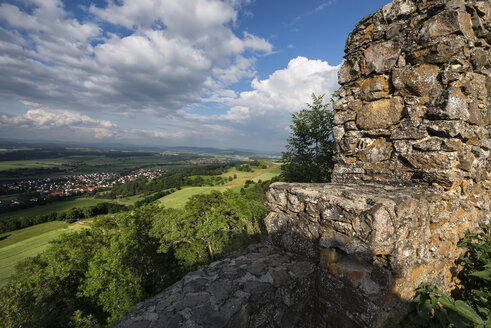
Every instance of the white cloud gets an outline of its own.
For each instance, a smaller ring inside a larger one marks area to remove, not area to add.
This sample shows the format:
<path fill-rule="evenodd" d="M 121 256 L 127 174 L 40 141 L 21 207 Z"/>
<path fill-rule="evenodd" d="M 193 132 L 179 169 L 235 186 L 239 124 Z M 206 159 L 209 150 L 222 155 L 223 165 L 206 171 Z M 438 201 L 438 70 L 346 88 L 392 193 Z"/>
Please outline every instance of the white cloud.
<path fill-rule="evenodd" d="M 80 132 L 86 136 L 91 135 L 96 138 L 109 138 L 116 137 L 118 126 L 106 120 L 97 120 L 85 115 L 79 113 L 68 111 L 57 111 L 41 109 L 33 109 L 27 111 L 24 115 L 20 116 L 11 115 L 4 113 L 0 113 L 0 127 L 10 129 L 19 127 L 24 129 L 45 130 L 55 130 L 59 129 Z"/>
<path fill-rule="evenodd" d="M 337 82 L 337 73 L 340 66 L 331 66 L 325 61 L 313 60 L 303 57 L 298 57 L 290 60 L 286 68 L 274 72 L 267 78 L 262 80 L 254 79 L 251 84 L 252 91 L 243 91 L 235 97 L 224 92 L 209 98 L 208 101 L 220 101 L 229 107 L 228 111 L 224 114 L 218 115 L 205 116 L 180 112 L 184 119 L 196 129 L 204 122 L 218 122 L 231 128 L 228 134 L 223 135 L 222 139 L 227 140 L 231 143 L 239 143 L 242 138 L 246 137 L 246 141 L 251 148 L 277 150 L 282 150 L 289 132 L 289 126 L 291 122 L 291 114 L 307 107 L 305 103 L 311 103 L 311 93 L 318 95 L 325 94 L 325 100 L 328 101 L 330 96 L 339 86 Z"/>
<path fill-rule="evenodd" d="M 245 107 L 258 114 L 264 114 L 272 111 L 279 112 L 286 112 L 291 113 L 299 110 L 310 100 L 310 96 L 313 92 L 318 95 L 323 94 L 329 94 L 338 88 L 337 77 L 339 66 L 330 66 L 326 61 L 316 60 L 310 60 L 304 57 L 298 57 L 291 60 L 286 68 L 281 70 L 277 70 L 266 79 L 262 80 L 254 79 L 251 84 L 253 90 L 240 93 L 240 96 L 231 103 L 234 105 Z"/>
<path fill-rule="evenodd" d="M 100 8 L 93 5 L 86 9 L 98 20 L 77 20 L 64 10 L 62 0 L 30 1 L 31 9 L 28 13 L 14 4 L 4 3 L 0 5 L 0 23 L 5 24 L 0 29 L 0 96 L 36 103 L 48 108 L 67 108 L 84 112 L 99 111 L 121 115 L 172 115 L 181 108 L 190 104 L 199 103 L 203 97 L 240 80 L 254 75 L 255 55 L 272 53 L 272 46 L 267 40 L 251 34 L 236 35 L 230 26 L 237 18 L 237 10 L 248 1 L 192 0 L 187 1 L 171 0 L 110 1 L 106 7 Z M 131 33 L 122 35 L 104 32 L 101 27 L 108 23 L 129 28 Z"/>
<path fill-rule="evenodd" d="M 110 0 L 106 8 L 101 8 L 91 5 L 90 11 L 101 19 L 111 23 L 121 25 L 129 29 L 133 29 L 150 28 L 159 22 L 164 24 L 171 33 L 189 38 L 196 38 L 201 34 L 206 32 L 211 28 L 219 28 L 236 18 L 236 11 L 232 5 L 220 1 L 210 0 L 197 0 L 191 1 L 169 0 L 141 0 L 137 1 L 127 0 L 117 2 Z"/>
<path fill-rule="evenodd" d="M 0 97 L 20 102 L 29 109 L 22 115 L 0 114 L 0 135 L 4 137 L 17 133 L 17 137 L 99 140 L 165 145 L 186 145 L 228 147 L 243 147 L 281 150 L 287 136 L 292 113 L 304 107 L 312 92 L 317 94 L 330 93 L 337 88 L 337 67 L 330 66 L 327 62 L 299 57 L 291 59 L 286 68 L 274 72 L 265 79 L 256 78 L 255 64 L 257 57 L 273 53 L 273 46 L 264 38 L 245 32 L 238 36 L 232 28 L 240 9 L 252 0 L 166 0 L 110 1 L 106 8 L 89 7 L 92 21 L 76 19 L 66 12 L 60 0 L 30 0 L 31 11 L 24 11 L 14 4 L 1 3 L 0 10 Z M 95 113 L 122 118 L 132 117 L 140 120 L 136 127 L 93 118 Z M 253 78 L 249 91 L 237 92 L 232 89 L 233 84 Z M 126 27 L 129 31 L 119 34 L 101 30 L 107 23 Z M 195 108 L 219 103 L 221 110 L 214 108 L 215 115 L 204 114 Z M 141 116 L 147 116 L 148 128 L 141 124 Z M 2 106 L 1 110 L 5 112 L 8 106 Z"/>

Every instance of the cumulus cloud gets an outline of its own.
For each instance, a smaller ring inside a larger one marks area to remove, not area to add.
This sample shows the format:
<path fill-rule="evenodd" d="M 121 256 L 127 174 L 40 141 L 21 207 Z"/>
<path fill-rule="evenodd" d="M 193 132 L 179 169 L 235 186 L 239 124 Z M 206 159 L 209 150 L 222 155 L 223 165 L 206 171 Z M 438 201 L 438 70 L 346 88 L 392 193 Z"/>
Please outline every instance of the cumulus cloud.
<path fill-rule="evenodd" d="M 52 111 L 41 109 L 33 109 L 27 111 L 24 115 L 18 116 L 5 113 L 0 113 L 0 127 L 7 129 L 12 129 L 19 128 L 35 130 L 68 130 L 76 132 L 81 132 L 85 135 L 92 135 L 95 139 L 116 137 L 118 134 L 117 130 L 118 126 L 106 120 L 97 120 L 85 115 L 79 113 L 67 111 Z"/>
<path fill-rule="evenodd" d="M 233 27 L 240 9 L 254 0 L 138 0 L 109 0 L 104 7 L 89 6 L 85 8 L 87 15 L 80 19 L 65 10 L 62 0 L 31 0 L 24 6 L 19 6 L 16 1 L 0 3 L 0 98 L 19 101 L 28 109 L 21 115 L 0 113 L 0 136 L 5 137 L 17 132 L 17 137 L 110 141 L 162 145 L 183 145 L 255 148 L 281 151 L 286 139 L 292 113 L 304 107 L 312 92 L 319 94 L 330 93 L 337 88 L 337 66 L 331 66 L 325 61 L 298 57 L 290 60 L 287 66 L 262 79 L 257 78 L 255 64 L 259 57 L 274 53 L 273 45 L 262 37 L 246 32 L 236 33 Z M 146 116 L 151 124 L 118 124 L 128 117 L 138 119 Z M 247 80 L 252 80 L 248 91 L 233 91 L 233 84 Z M 93 118 L 101 115 L 111 117 L 111 121 Z M 213 106 L 212 116 L 204 111 Z M 6 112 L 8 104 L 1 109 Z"/>
<path fill-rule="evenodd" d="M 330 96 L 339 86 L 337 82 L 337 74 L 340 66 L 330 66 L 327 61 L 309 59 L 304 57 L 298 57 L 290 60 L 286 68 L 273 72 L 268 78 L 261 80 L 254 78 L 251 84 L 251 90 L 242 92 L 235 97 L 223 91 L 223 98 L 213 97 L 209 101 L 220 101 L 230 107 L 225 114 L 218 115 L 204 116 L 182 113 L 183 117 L 189 122 L 222 122 L 233 129 L 231 134 L 227 136 L 228 140 L 238 142 L 242 136 L 247 136 L 247 142 L 258 148 L 281 151 L 288 135 L 291 122 L 291 114 L 307 107 L 305 103 L 310 103 L 312 93 L 318 95 L 325 94 L 325 100 L 328 101 Z"/>
<path fill-rule="evenodd" d="M 0 8 L 0 74 L 3 78 L 0 82 L 0 96 L 31 102 L 54 108 L 66 107 L 83 112 L 100 111 L 125 115 L 147 114 L 164 116 L 171 115 L 184 106 L 200 102 L 203 96 L 254 74 L 255 55 L 272 53 L 272 46 L 267 40 L 248 33 L 239 36 L 229 27 L 236 19 L 238 10 L 245 1 L 195 0 L 189 1 L 171 0 L 109 1 L 105 7 L 90 6 L 86 10 L 91 13 L 85 20 L 75 19 L 65 9 L 61 0 L 32 0 L 28 11 L 14 3 L 1 3 Z M 123 33 L 110 33 L 100 28 L 112 23 L 114 32 L 124 27 L 128 31 Z"/>
<path fill-rule="evenodd" d="M 316 60 L 310 60 L 304 57 L 298 57 L 291 60 L 286 68 L 281 70 L 277 70 L 266 79 L 262 80 L 254 79 L 251 84 L 253 90 L 240 93 L 239 98 L 233 101 L 233 104 L 243 106 L 249 108 L 259 114 L 265 114 L 273 111 L 278 112 L 286 112 L 291 113 L 297 111 L 309 100 L 312 93 L 321 94 L 329 94 L 338 88 L 337 77 L 339 66 L 331 66 L 326 61 Z"/>

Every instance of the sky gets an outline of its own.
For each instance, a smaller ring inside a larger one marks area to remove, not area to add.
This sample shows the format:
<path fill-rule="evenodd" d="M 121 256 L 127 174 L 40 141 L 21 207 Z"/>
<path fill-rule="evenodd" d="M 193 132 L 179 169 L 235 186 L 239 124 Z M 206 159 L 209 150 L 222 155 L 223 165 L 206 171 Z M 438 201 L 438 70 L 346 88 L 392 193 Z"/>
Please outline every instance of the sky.
<path fill-rule="evenodd" d="M 0 138 L 26 139 L 94 143 L 112 143 L 148 146 L 182 146 L 228 148 L 282 152 L 290 133 L 291 115 L 311 102 L 311 94 L 326 94 L 325 99 L 338 88 L 337 73 L 343 58 L 346 38 L 360 19 L 384 6 L 388 0 L 93 0 L 0 0 Z"/>

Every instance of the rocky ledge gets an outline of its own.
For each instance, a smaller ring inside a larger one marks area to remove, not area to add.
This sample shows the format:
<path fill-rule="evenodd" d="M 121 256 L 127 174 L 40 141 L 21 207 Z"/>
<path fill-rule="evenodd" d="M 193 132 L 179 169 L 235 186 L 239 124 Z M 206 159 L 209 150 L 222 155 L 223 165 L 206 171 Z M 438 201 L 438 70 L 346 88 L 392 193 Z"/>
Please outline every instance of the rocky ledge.
<path fill-rule="evenodd" d="M 267 243 L 250 246 L 247 250 L 233 254 L 228 258 L 213 263 L 207 267 L 186 275 L 183 279 L 156 296 L 137 305 L 131 311 L 116 327 L 122 328 L 129 327 L 186 327 L 190 328 L 211 327 L 229 327 L 233 328 L 248 327 L 299 327 L 301 322 L 306 324 L 312 311 L 315 264 L 296 255 L 286 252 Z"/>

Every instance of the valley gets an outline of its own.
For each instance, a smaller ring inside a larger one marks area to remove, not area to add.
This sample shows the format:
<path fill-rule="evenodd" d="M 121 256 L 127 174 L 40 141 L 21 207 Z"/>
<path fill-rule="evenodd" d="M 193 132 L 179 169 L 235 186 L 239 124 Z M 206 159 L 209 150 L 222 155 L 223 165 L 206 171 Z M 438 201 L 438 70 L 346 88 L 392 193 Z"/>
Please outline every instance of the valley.
<path fill-rule="evenodd" d="M 65 156 L 43 160 L 0 161 L 0 176 L 9 180 L 3 180 L 3 186 L 21 186 L 13 193 L 4 188 L 0 200 L 2 204 L 0 215 L 0 226 L 4 230 L 0 237 L 0 287 L 5 285 L 15 269 L 15 265 L 29 257 L 42 253 L 51 241 L 65 233 L 77 231 L 89 226 L 93 220 L 92 214 L 104 207 L 106 212 L 94 216 L 112 216 L 111 212 L 128 211 L 152 203 L 165 208 L 182 209 L 191 197 L 230 190 L 239 193 L 257 183 L 275 178 L 280 174 L 280 164 L 263 160 L 255 160 L 247 156 L 182 152 L 143 153 L 139 157 L 136 151 L 131 152 L 131 156 L 122 158 L 123 150 L 108 157 L 102 151 L 99 155 L 75 156 L 66 150 Z M 51 191 L 46 183 L 42 184 L 45 189 L 38 188 L 42 181 L 47 181 L 54 187 Z M 43 169 L 42 177 L 28 176 L 32 174 L 38 174 Z M 54 191 L 58 193 L 58 198 L 49 197 Z M 6 158 L 15 158 L 15 154 L 10 153 Z M 61 187 L 59 181 L 65 183 Z"/>

